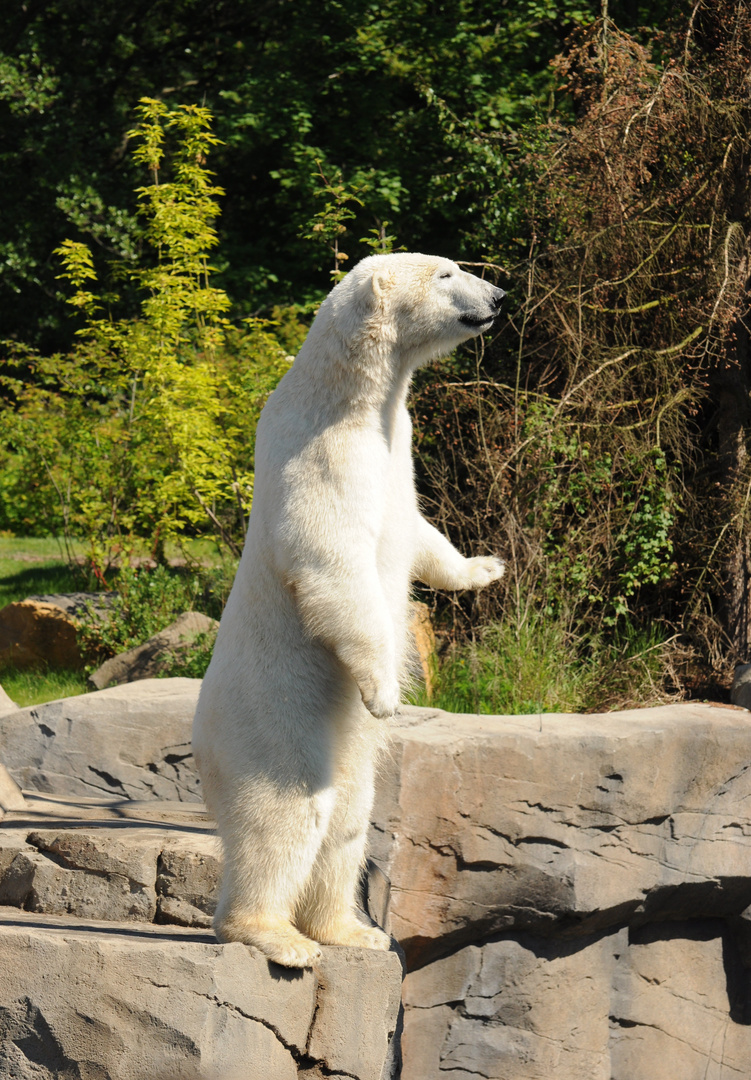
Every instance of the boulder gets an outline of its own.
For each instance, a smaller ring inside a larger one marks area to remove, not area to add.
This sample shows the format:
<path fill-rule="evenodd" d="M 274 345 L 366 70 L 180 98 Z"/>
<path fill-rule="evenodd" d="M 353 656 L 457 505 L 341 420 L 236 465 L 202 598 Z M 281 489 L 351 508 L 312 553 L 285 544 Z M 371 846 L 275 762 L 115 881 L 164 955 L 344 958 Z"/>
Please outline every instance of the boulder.
<path fill-rule="evenodd" d="M 220 853 L 218 841 L 202 804 L 47 797 L 28 791 L 20 806 L 6 812 L 0 825 L 0 905 L 9 905 L 44 914 L 66 915 L 103 920 L 165 923 L 210 928 L 220 873 Z"/>
<path fill-rule="evenodd" d="M 326 1076 L 354 1080 L 383 1080 L 396 1076 L 390 1045 L 398 1022 L 401 966 L 398 954 L 328 947 L 314 970 L 291 971 L 272 964 L 258 951 L 236 943 L 221 945 L 202 930 L 64 918 L 0 907 L 0 1075 L 18 1080 L 54 1080 L 77 1077 L 116 1080 L 310 1080 Z"/>
<path fill-rule="evenodd" d="M 16 711 L 19 707 L 9 696 L 0 685 L 0 715 L 10 712 Z"/>
<path fill-rule="evenodd" d="M 46 603 L 59 608 L 72 618 L 79 619 L 86 617 L 99 617 L 107 613 L 112 607 L 117 595 L 115 591 L 94 593 L 84 592 L 27 596 L 26 601 Z"/>
<path fill-rule="evenodd" d="M 14 780 L 23 788 L 71 796 L 113 796 L 135 800 L 149 799 L 200 800 L 200 787 L 191 752 L 192 721 L 201 680 L 176 678 L 146 680 L 72 698 L 62 699 L 0 715 L 0 755 Z"/>
<path fill-rule="evenodd" d="M 173 658 L 185 658 L 189 651 L 191 642 L 200 634 L 215 632 L 219 625 L 217 621 L 199 612 L 188 611 L 179 616 L 177 620 L 149 639 L 145 643 L 105 661 L 89 678 L 89 684 L 96 689 L 104 689 L 111 686 L 156 677 Z"/>
<path fill-rule="evenodd" d="M 46 665 L 80 670 L 84 664 L 78 645 L 76 625 L 72 617 L 56 604 L 32 600 L 25 600 L 9 604 L 0 610 L 0 668 L 11 667 L 22 669 Z"/>
<path fill-rule="evenodd" d="M 0 1073 L 18 1080 L 55 1080 L 59 1077 L 108 1077 L 112 1080 L 208 1080 L 347 1077 L 369 1080 L 395 1080 L 398 1069 L 398 1027 L 402 961 L 398 952 L 327 948 L 313 971 L 290 971 L 269 963 L 259 951 L 235 944 L 218 945 L 210 931 L 220 867 L 219 845 L 202 804 L 70 798 L 27 792 L 22 808 L 6 813 L 0 826 Z"/>
<path fill-rule="evenodd" d="M 693 703 L 601 715 L 463 716 L 407 707 L 395 722 L 391 753 L 384 762 L 376 800 L 370 851 L 391 878 L 391 929 L 407 952 L 410 971 L 405 982 L 404 1080 L 442 1077 L 515 1080 L 643 1080 L 661 1076 L 697 1080 L 714 1075 L 746 1075 L 751 1054 L 751 921 L 751 717 L 743 711 Z"/>

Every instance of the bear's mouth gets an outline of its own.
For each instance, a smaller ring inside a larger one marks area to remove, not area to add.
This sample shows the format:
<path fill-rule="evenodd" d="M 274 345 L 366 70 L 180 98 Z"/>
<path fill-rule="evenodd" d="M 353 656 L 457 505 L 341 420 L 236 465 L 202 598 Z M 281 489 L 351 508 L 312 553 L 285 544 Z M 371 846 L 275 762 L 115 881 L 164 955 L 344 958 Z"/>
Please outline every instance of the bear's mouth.
<path fill-rule="evenodd" d="M 463 314 L 459 316 L 459 321 L 465 325 L 472 327 L 479 327 L 493 322 L 496 316 L 495 313 L 484 317 L 479 317 L 468 314 Z"/>

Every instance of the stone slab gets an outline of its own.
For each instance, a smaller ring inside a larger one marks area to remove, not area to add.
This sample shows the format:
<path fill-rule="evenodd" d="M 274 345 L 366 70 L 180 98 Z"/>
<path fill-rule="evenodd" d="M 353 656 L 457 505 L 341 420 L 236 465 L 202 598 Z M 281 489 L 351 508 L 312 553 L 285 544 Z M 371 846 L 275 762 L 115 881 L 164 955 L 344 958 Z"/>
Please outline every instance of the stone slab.
<path fill-rule="evenodd" d="M 21 809 L 7 813 L 0 824 L 0 904 L 11 905 L 37 912 L 118 921 L 154 922 L 211 928 L 221 867 L 220 846 L 202 804 L 82 800 L 43 797 L 28 791 Z"/>
<path fill-rule="evenodd" d="M 0 715 L 0 758 L 21 788 L 72 796 L 108 796 L 139 800 L 147 799 L 200 801 L 200 782 L 196 773 L 191 747 L 192 722 L 201 680 L 177 678 L 145 680 L 92 693 L 29 707 Z"/>
<path fill-rule="evenodd" d="M 291 971 L 272 964 L 256 950 L 236 943 L 221 946 L 210 936 L 198 930 L 56 918 L 0 907 L 0 1075 L 23 1080 L 294 1080 L 298 1077 L 346 1076 L 355 1080 L 382 1080 L 398 1018 L 402 966 L 398 954 L 328 947 L 315 970 Z"/>
<path fill-rule="evenodd" d="M 176 620 L 142 644 L 108 659 L 95 671 L 91 674 L 88 680 L 90 687 L 100 690 L 115 685 L 156 677 L 173 656 L 186 658 L 192 641 L 198 636 L 216 632 L 219 622 L 200 612 L 189 611 L 183 613 Z"/>
<path fill-rule="evenodd" d="M 406 707 L 395 720 L 391 751 L 382 766 L 371 833 L 371 854 L 392 880 L 391 924 L 412 969 L 471 942 L 505 930 L 574 934 L 660 918 L 739 915 L 751 902 L 751 717 L 747 712 L 699 704 L 682 704 L 609 714 L 497 717 L 460 715 Z"/>
<path fill-rule="evenodd" d="M 221 870 L 221 846 L 203 804 L 57 797 L 26 791 L 18 808 L 7 812 L 0 823 L 0 903 L 33 911 L 110 920 L 141 921 L 211 928 Z M 360 905 L 369 918 L 388 932 L 389 922 L 390 882 L 370 859 L 363 878 Z"/>
<path fill-rule="evenodd" d="M 575 939 L 541 938 L 531 935 L 505 935 L 480 945 L 467 946 L 408 975 L 403 989 L 407 1014 L 403 1042 L 404 1080 L 445 1077 L 449 1080 L 685 1080 L 747 1080 L 751 1058 L 751 977 L 741 963 L 738 937 L 723 920 L 692 920 L 685 922 L 654 923 L 637 930 L 622 929 Z"/>

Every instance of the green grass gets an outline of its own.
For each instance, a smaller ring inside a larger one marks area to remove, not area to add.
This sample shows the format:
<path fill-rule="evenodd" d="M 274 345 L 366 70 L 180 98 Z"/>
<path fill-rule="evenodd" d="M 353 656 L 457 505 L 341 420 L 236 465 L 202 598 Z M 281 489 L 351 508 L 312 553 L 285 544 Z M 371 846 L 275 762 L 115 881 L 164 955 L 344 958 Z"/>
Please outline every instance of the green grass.
<path fill-rule="evenodd" d="M 532 616 L 517 623 L 490 624 L 477 642 L 444 655 L 437 666 L 435 689 L 430 699 L 422 687 L 410 699 L 414 704 L 435 706 L 450 712 L 495 715 L 513 715 L 558 712 L 589 712 L 650 705 L 664 701 L 662 653 L 667 644 L 658 633 L 650 635 L 625 626 L 607 635 L 578 635 L 560 620 L 546 616 Z"/>
<path fill-rule="evenodd" d="M 0 608 L 31 595 L 47 594 L 76 591 L 81 588 L 80 572 L 68 565 L 62 545 L 53 538 L 30 538 L 0 537 Z"/>
<path fill-rule="evenodd" d="M 212 539 L 189 540 L 182 546 L 168 545 L 167 558 L 194 560 L 202 565 L 200 570 L 163 566 L 147 571 L 124 570 L 121 579 L 117 570 L 107 571 L 108 586 L 119 585 L 122 605 L 109 622 L 83 631 L 80 640 L 88 654 L 88 662 L 94 667 L 108 656 L 141 643 L 188 608 L 197 608 L 219 618 L 237 566 L 232 559 L 222 558 Z M 68 564 L 64 543 L 53 538 L 31 538 L 0 536 L 0 608 L 29 596 L 95 590 L 96 582 L 82 567 Z M 86 673 L 68 670 L 20 670 L 8 668 L 0 672 L 0 684 L 13 701 L 24 706 L 87 692 Z M 208 640 L 197 643 L 185 661 L 177 662 L 175 673 L 200 677 L 208 663 L 213 642 Z M 85 544 L 72 544 L 71 555 L 77 559 L 86 554 Z M 134 551 L 137 556 L 148 556 L 148 549 Z"/>
<path fill-rule="evenodd" d="M 26 670 L 6 669 L 0 672 L 0 685 L 12 700 L 21 707 L 38 704 L 59 698 L 76 696 L 87 692 L 86 675 L 82 672 L 66 670 Z"/>
<path fill-rule="evenodd" d="M 30 596 L 93 590 L 82 568 L 68 563 L 64 543 L 54 538 L 35 538 L 0 536 L 0 608 Z M 24 707 L 63 697 L 86 693 L 86 673 L 70 670 L 20 670 L 9 668 L 0 672 L 0 684 L 12 700 Z M 168 545 L 168 558 L 190 558 L 215 567 L 206 574 L 217 577 L 217 596 L 212 602 L 212 615 L 219 612 L 229 586 L 222 579 L 228 572 L 223 570 L 216 545 L 211 539 L 190 540 L 181 548 L 176 545 Z M 161 570 L 161 576 L 171 579 L 167 583 L 176 594 L 176 608 L 184 609 L 177 601 L 188 593 L 188 581 L 179 570 Z M 78 559 L 86 554 L 86 546 L 82 543 L 73 543 L 70 553 Z M 133 628 L 144 640 L 155 629 L 144 624 Z M 158 627 L 171 620 L 177 612 L 170 609 Z M 109 573 L 108 583 L 115 584 L 117 573 Z M 146 548 L 136 554 L 148 556 Z M 155 583 L 153 574 L 146 578 Z M 146 615 L 142 612 L 142 623 Z"/>

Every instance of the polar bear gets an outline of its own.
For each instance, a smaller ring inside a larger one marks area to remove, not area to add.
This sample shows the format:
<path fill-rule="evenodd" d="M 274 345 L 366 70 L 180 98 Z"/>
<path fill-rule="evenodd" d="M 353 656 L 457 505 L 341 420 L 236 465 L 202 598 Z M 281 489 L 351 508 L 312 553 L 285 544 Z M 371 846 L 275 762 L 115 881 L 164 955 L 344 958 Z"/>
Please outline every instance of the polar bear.
<path fill-rule="evenodd" d="M 464 558 L 418 511 L 411 455 L 411 424 L 405 402 L 413 370 L 492 327 L 505 293 L 443 258 L 400 252 L 364 258 L 338 283 L 322 304 L 297 358 L 267 402 L 257 427 L 255 489 L 245 547 L 197 704 L 193 744 L 207 804 L 216 819 L 224 853 L 223 879 L 214 924 L 218 939 L 254 945 L 277 963 L 291 967 L 310 967 L 320 955 L 320 943 L 388 949 L 388 935 L 359 921 L 354 905 L 373 797 L 375 764 L 387 732 L 386 720 L 396 711 L 407 666 L 409 590 L 415 578 L 436 589 L 479 589 L 503 575 L 503 562 L 493 557 Z"/>

